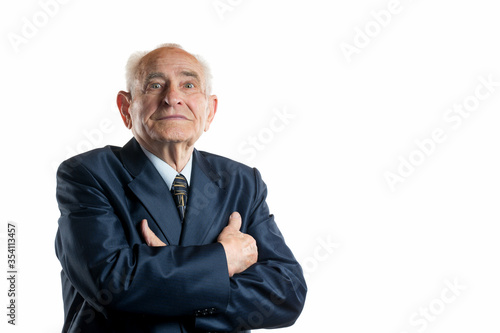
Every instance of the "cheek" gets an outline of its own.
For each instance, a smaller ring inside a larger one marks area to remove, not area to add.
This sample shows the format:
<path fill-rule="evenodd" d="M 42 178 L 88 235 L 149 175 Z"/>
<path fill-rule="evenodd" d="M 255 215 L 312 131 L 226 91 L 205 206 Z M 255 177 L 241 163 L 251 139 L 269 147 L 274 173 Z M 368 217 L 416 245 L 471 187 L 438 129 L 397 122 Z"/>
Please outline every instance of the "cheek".
<path fill-rule="evenodd" d="M 198 120 L 200 124 L 205 124 L 208 113 L 207 111 L 208 109 L 207 100 L 204 98 L 197 98 L 196 100 L 192 100 L 189 104 L 190 109 L 192 110 L 195 116 Z"/>
<path fill-rule="evenodd" d="M 153 103 L 151 103 L 148 101 L 144 101 L 140 100 L 133 104 L 133 110 L 132 114 L 134 119 L 137 121 L 147 121 L 152 114 L 153 114 L 156 109 L 152 107 Z"/>
<path fill-rule="evenodd" d="M 208 125 L 209 125 L 207 119 L 207 111 L 205 110 L 200 110 L 199 119 L 199 129 L 202 131 L 206 130 Z"/>

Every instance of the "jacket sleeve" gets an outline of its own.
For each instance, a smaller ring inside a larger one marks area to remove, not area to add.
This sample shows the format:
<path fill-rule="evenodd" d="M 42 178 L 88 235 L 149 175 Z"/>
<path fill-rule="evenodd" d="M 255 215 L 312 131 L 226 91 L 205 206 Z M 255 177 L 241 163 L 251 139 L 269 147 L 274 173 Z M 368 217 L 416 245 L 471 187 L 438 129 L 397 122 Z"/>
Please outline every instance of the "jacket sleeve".
<path fill-rule="evenodd" d="M 138 239 L 130 240 L 138 237 L 136 222 L 126 221 L 118 216 L 118 211 L 130 209 L 124 202 L 121 207 L 115 202 L 111 204 L 109 191 L 87 167 L 80 163 L 71 163 L 65 162 L 60 167 L 57 174 L 57 198 L 61 214 L 56 239 L 56 252 L 65 274 L 78 293 L 97 310 L 106 316 L 115 311 L 129 313 L 172 317 L 193 316 L 200 309 L 227 309 L 230 286 L 224 249 L 220 243 L 198 246 L 183 247 L 179 246 L 151 247 Z"/>
<path fill-rule="evenodd" d="M 250 329 L 283 327 L 292 325 L 301 313 L 304 305 L 307 289 L 302 270 L 285 241 L 266 205 L 267 188 L 257 169 L 254 169 L 255 185 L 255 197 L 246 222 L 247 229 L 243 231 L 254 237 L 257 243 L 258 251 L 258 262 L 239 274 L 235 274 L 230 280 L 230 294 L 229 303 L 225 313 L 221 313 L 210 316 L 199 316 L 196 320 L 196 327 L 204 330 L 228 332 Z"/>

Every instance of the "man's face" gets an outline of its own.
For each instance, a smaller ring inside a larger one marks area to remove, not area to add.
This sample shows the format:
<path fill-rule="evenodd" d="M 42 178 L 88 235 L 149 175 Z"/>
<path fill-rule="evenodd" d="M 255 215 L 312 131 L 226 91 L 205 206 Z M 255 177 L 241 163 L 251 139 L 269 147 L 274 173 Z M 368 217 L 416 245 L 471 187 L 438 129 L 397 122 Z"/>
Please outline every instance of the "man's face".
<path fill-rule="evenodd" d="M 217 103 L 216 95 L 209 96 L 205 95 L 205 79 L 202 67 L 194 57 L 181 49 L 173 48 L 160 48 L 148 54 L 141 60 L 136 77 L 135 85 L 131 94 L 120 92 L 118 98 L 118 103 L 125 125 L 130 128 L 138 141 L 148 149 L 155 150 L 155 147 L 161 147 L 169 143 L 185 143 L 188 147 L 193 146 L 203 132 L 207 130 L 215 114 Z"/>

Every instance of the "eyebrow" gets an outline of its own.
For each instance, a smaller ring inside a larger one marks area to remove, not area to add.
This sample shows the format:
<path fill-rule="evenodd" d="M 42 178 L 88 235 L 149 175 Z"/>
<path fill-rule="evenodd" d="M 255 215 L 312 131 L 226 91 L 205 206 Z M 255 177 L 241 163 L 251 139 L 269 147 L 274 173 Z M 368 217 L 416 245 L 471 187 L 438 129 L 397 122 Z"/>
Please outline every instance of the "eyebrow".
<path fill-rule="evenodd" d="M 187 71 L 185 70 L 180 73 L 184 76 L 192 77 L 198 80 L 199 81 L 200 81 L 200 77 L 196 72 L 192 71 Z"/>
<path fill-rule="evenodd" d="M 148 74 L 144 82 L 148 82 L 155 78 L 160 78 L 166 81 L 168 81 L 167 80 L 166 76 L 163 73 L 159 72 L 155 72 Z M 192 77 L 199 81 L 200 81 L 200 77 L 197 72 L 184 70 L 185 71 L 181 71 L 181 75 L 189 77 Z"/>
<path fill-rule="evenodd" d="M 145 82 L 149 82 L 151 79 L 156 78 L 161 78 L 165 80 L 166 80 L 166 78 L 164 74 L 160 72 L 154 72 L 152 73 L 151 73 L 146 77 Z"/>

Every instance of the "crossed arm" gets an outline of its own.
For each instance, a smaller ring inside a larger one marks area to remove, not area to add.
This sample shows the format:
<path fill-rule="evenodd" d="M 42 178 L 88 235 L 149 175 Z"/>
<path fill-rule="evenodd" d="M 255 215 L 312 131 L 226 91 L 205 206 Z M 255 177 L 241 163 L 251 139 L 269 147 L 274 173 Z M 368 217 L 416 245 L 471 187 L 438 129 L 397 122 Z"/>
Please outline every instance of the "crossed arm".
<path fill-rule="evenodd" d="M 228 268 L 229 277 L 242 272 L 252 265 L 257 262 L 258 252 L 256 242 L 252 236 L 240 232 L 241 225 L 242 223 L 240 214 L 237 212 L 233 212 L 230 217 L 228 224 L 219 235 L 217 241 L 223 245 L 225 251 Z M 149 227 L 145 218 L 141 223 L 141 231 L 146 243 L 150 246 L 157 247 L 166 246 L 166 244 L 157 237 Z"/>

